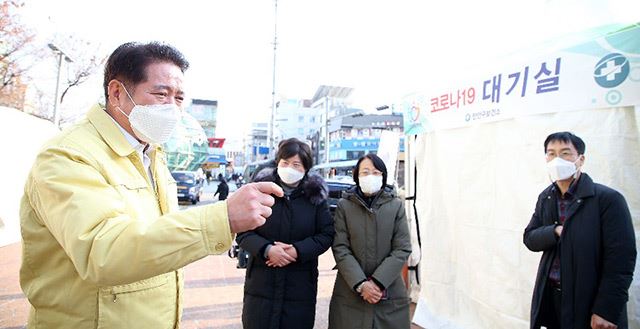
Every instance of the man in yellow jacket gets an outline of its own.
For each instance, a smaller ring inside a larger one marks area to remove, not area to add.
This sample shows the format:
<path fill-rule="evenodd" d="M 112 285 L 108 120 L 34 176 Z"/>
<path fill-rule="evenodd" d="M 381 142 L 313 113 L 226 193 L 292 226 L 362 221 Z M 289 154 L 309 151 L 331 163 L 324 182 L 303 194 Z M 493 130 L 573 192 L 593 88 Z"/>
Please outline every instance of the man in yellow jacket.
<path fill-rule="evenodd" d="M 96 107 L 89 110 L 86 118 L 48 142 L 37 157 L 26 183 L 21 205 L 21 221 L 23 245 L 23 259 L 20 275 L 21 286 L 31 305 L 28 328 L 178 328 L 182 311 L 181 300 L 183 285 L 182 267 L 208 255 L 222 253 L 229 248 L 236 232 L 251 230 L 263 224 L 270 215 L 274 199 L 270 194 L 282 196 L 282 190 L 274 184 L 247 184 L 237 191 L 228 200 L 183 211 L 178 210 L 176 184 L 166 166 L 165 155 L 159 145 L 167 139 L 175 127 L 184 96 L 183 79 L 188 63 L 180 52 L 170 46 L 158 43 L 141 44 L 129 43 L 120 46 L 111 54 L 105 67 L 104 86 L 107 109 Z"/>

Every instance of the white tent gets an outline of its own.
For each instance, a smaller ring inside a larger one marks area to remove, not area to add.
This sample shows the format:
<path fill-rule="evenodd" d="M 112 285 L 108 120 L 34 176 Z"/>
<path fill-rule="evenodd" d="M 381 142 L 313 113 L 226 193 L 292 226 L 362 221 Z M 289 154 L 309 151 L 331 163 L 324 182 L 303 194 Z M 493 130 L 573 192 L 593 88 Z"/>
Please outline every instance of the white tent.
<path fill-rule="evenodd" d="M 563 50 L 497 67 L 442 90 L 432 90 L 407 96 L 400 105 L 405 107 L 405 128 L 408 138 L 407 196 L 417 192 L 415 206 L 421 233 L 420 292 L 413 322 L 428 329 L 451 328 L 528 328 L 530 304 L 540 253 L 533 253 L 523 245 L 522 234 L 531 217 L 538 195 L 549 183 L 545 168 L 543 141 L 548 134 L 559 131 L 572 131 L 586 142 L 584 169 L 595 181 L 616 189 L 624 195 L 630 208 L 640 251 L 640 150 L 640 26 L 634 25 L 623 29 L 610 29 L 598 37 Z M 637 263 L 628 306 L 630 328 L 640 328 L 640 264 Z M 407 213 L 414 219 L 413 202 L 409 200 Z M 417 180 L 413 176 L 414 166 L 418 169 Z M 526 88 L 521 85 L 523 81 L 531 82 Z M 549 76 L 542 68 L 545 62 Z M 468 97 L 472 88 L 474 99 Z M 522 80 L 517 83 L 516 72 Z"/>
<path fill-rule="evenodd" d="M 12 108 L 0 107 L 0 139 L 2 147 L 2 161 L 0 161 L 0 175 L 3 187 L 0 191 L 0 247 L 16 242 L 20 240 L 19 203 L 22 196 L 25 180 L 38 150 L 46 140 L 60 131 L 50 122 L 43 120 Z"/>

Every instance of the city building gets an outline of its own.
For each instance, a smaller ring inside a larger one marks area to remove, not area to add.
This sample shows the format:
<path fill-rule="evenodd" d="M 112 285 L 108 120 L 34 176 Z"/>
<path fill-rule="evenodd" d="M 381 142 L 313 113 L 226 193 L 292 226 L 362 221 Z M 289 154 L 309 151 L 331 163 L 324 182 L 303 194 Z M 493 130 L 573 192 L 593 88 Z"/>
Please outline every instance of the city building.
<path fill-rule="evenodd" d="M 265 159 L 269 157 L 268 132 L 269 127 L 268 123 L 252 123 L 251 131 L 249 135 L 245 137 L 244 146 L 245 161 L 247 164 L 249 163 Z"/>
<path fill-rule="evenodd" d="M 227 162 L 232 164 L 237 167 L 240 167 L 244 165 L 245 161 L 244 155 L 245 155 L 243 151 L 226 151 L 226 156 Z"/>
<path fill-rule="evenodd" d="M 338 153 L 332 157 L 327 155 L 325 141 L 332 130 L 331 126 L 342 122 L 342 118 L 358 115 L 363 115 L 364 111 L 351 107 L 350 98 L 354 88 L 320 85 L 311 99 L 281 98 L 276 104 L 276 109 L 274 119 L 274 143 L 276 148 L 281 140 L 294 137 L 309 143 L 313 152 L 314 164 L 323 163 L 344 155 Z M 251 134 L 245 142 L 245 151 L 247 163 L 263 159 L 275 150 L 262 149 L 263 145 L 268 147 L 266 134 L 267 128 L 263 131 L 261 124 L 254 124 Z M 360 151 L 362 147 L 358 146 L 348 151 Z M 344 151 L 342 148 L 336 151 Z M 355 145 L 360 145 L 358 141 Z"/>
<path fill-rule="evenodd" d="M 225 138 L 208 138 L 208 154 L 207 161 L 203 165 L 204 168 L 208 170 L 213 170 L 227 164 L 226 157 L 224 149 Z"/>
<path fill-rule="evenodd" d="M 276 110 L 274 128 L 274 142 L 276 146 L 281 140 L 291 138 L 296 138 L 304 141 L 311 135 L 320 128 L 320 109 L 311 107 L 311 100 L 305 99 L 294 99 L 282 98 L 276 105 Z"/>
<path fill-rule="evenodd" d="M 191 115 L 197 122 L 187 118 L 183 119 L 182 124 L 178 126 L 171 139 L 164 144 L 165 151 L 167 155 L 167 163 L 170 170 L 189 170 L 194 171 L 203 166 L 210 169 L 215 168 L 226 162 L 224 158 L 224 151 L 220 160 L 213 152 L 216 146 L 212 146 L 212 139 L 214 139 L 217 120 L 217 101 L 213 100 L 193 99 L 191 104 L 185 108 L 185 111 Z M 222 146 L 218 146 L 220 151 Z"/>
<path fill-rule="evenodd" d="M 383 130 L 387 130 L 397 132 L 403 132 L 403 118 L 402 114 L 386 114 L 382 115 L 372 114 L 363 114 L 359 113 L 357 114 L 337 117 L 330 120 L 329 129 L 329 162 L 351 160 L 357 159 L 362 156 L 370 152 L 377 152 L 381 134 Z M 400 139 L 400 152 L 404 151 L 404 143 Z"/>
<path fill-rule="evenodd" d="M 244 144 L 244 140 L 241 138 L 228 138 L 225 144 L 225 153 L 227 162 L 231 163 L 237 167 L 243 167 L 246 162 Z"/>
<path fill-rule="evenodd" d="M 185 111 L 195 118 L 200 124 L 204 130 L 207 138 L 211 138 L 215 137 L 216 128 L 217 124 L 217 110 L 218 104 L 217 100 L 193 99 L 191 104 L 185 108 Z"/>
<path fill-rule="evenodd" d="M 311 108 L 316 114 L 317 130 L 311 134 L 306 138 L 311 142 L 315 164 L 319 163 L 328 162 L 327 149 L 325 142 L 328 136 L 330 121 L 341 117 L 363 112 L 362 110 L 353 108 L 350 105 L 349 98 L 353 91 L 353 88 L 321 85 L 316 91 L 311 101 Z"/>

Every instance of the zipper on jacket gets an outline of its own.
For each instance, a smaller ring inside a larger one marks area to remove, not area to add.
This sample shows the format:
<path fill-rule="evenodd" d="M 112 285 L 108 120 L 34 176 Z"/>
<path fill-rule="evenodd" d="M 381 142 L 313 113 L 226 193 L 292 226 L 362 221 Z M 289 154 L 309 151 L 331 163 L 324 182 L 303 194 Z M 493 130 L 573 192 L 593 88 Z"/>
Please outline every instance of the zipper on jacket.
<path fill-rule="evenodd" d="M 357 194 L 354 195 L 356 199 L 368 212 L 373 214 L 374 212 L 373 207 L 375 203 L 378 199 L 379 195 L 377 196 L 372 200 L 371 207 L 367 206 L 365 201 Z"/>

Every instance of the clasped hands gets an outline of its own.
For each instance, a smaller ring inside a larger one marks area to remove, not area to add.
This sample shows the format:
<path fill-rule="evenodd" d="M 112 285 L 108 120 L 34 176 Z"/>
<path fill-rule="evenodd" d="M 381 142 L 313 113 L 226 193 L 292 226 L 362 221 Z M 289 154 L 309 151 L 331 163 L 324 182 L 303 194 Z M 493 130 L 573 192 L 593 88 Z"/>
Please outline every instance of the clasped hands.
<path fill-rule="evenodd" d="M 375 304 L 379 302 L 383 296 L 383 292 L 377 284 L 370 279 L 362 283 L 362 289 L 360 295 L 365 301 L 371 304 Z"/>
<path fill-rule="evenodd" d="M 283 267 L 289 265 L 290 263 L 295 262 L 298 256 L 296 250 L 294 246 L 290 244 L 287 244 L 277 241 L 270 247 L 268 253 L 268 258 L 266 264 L 271 267 Z"/>

